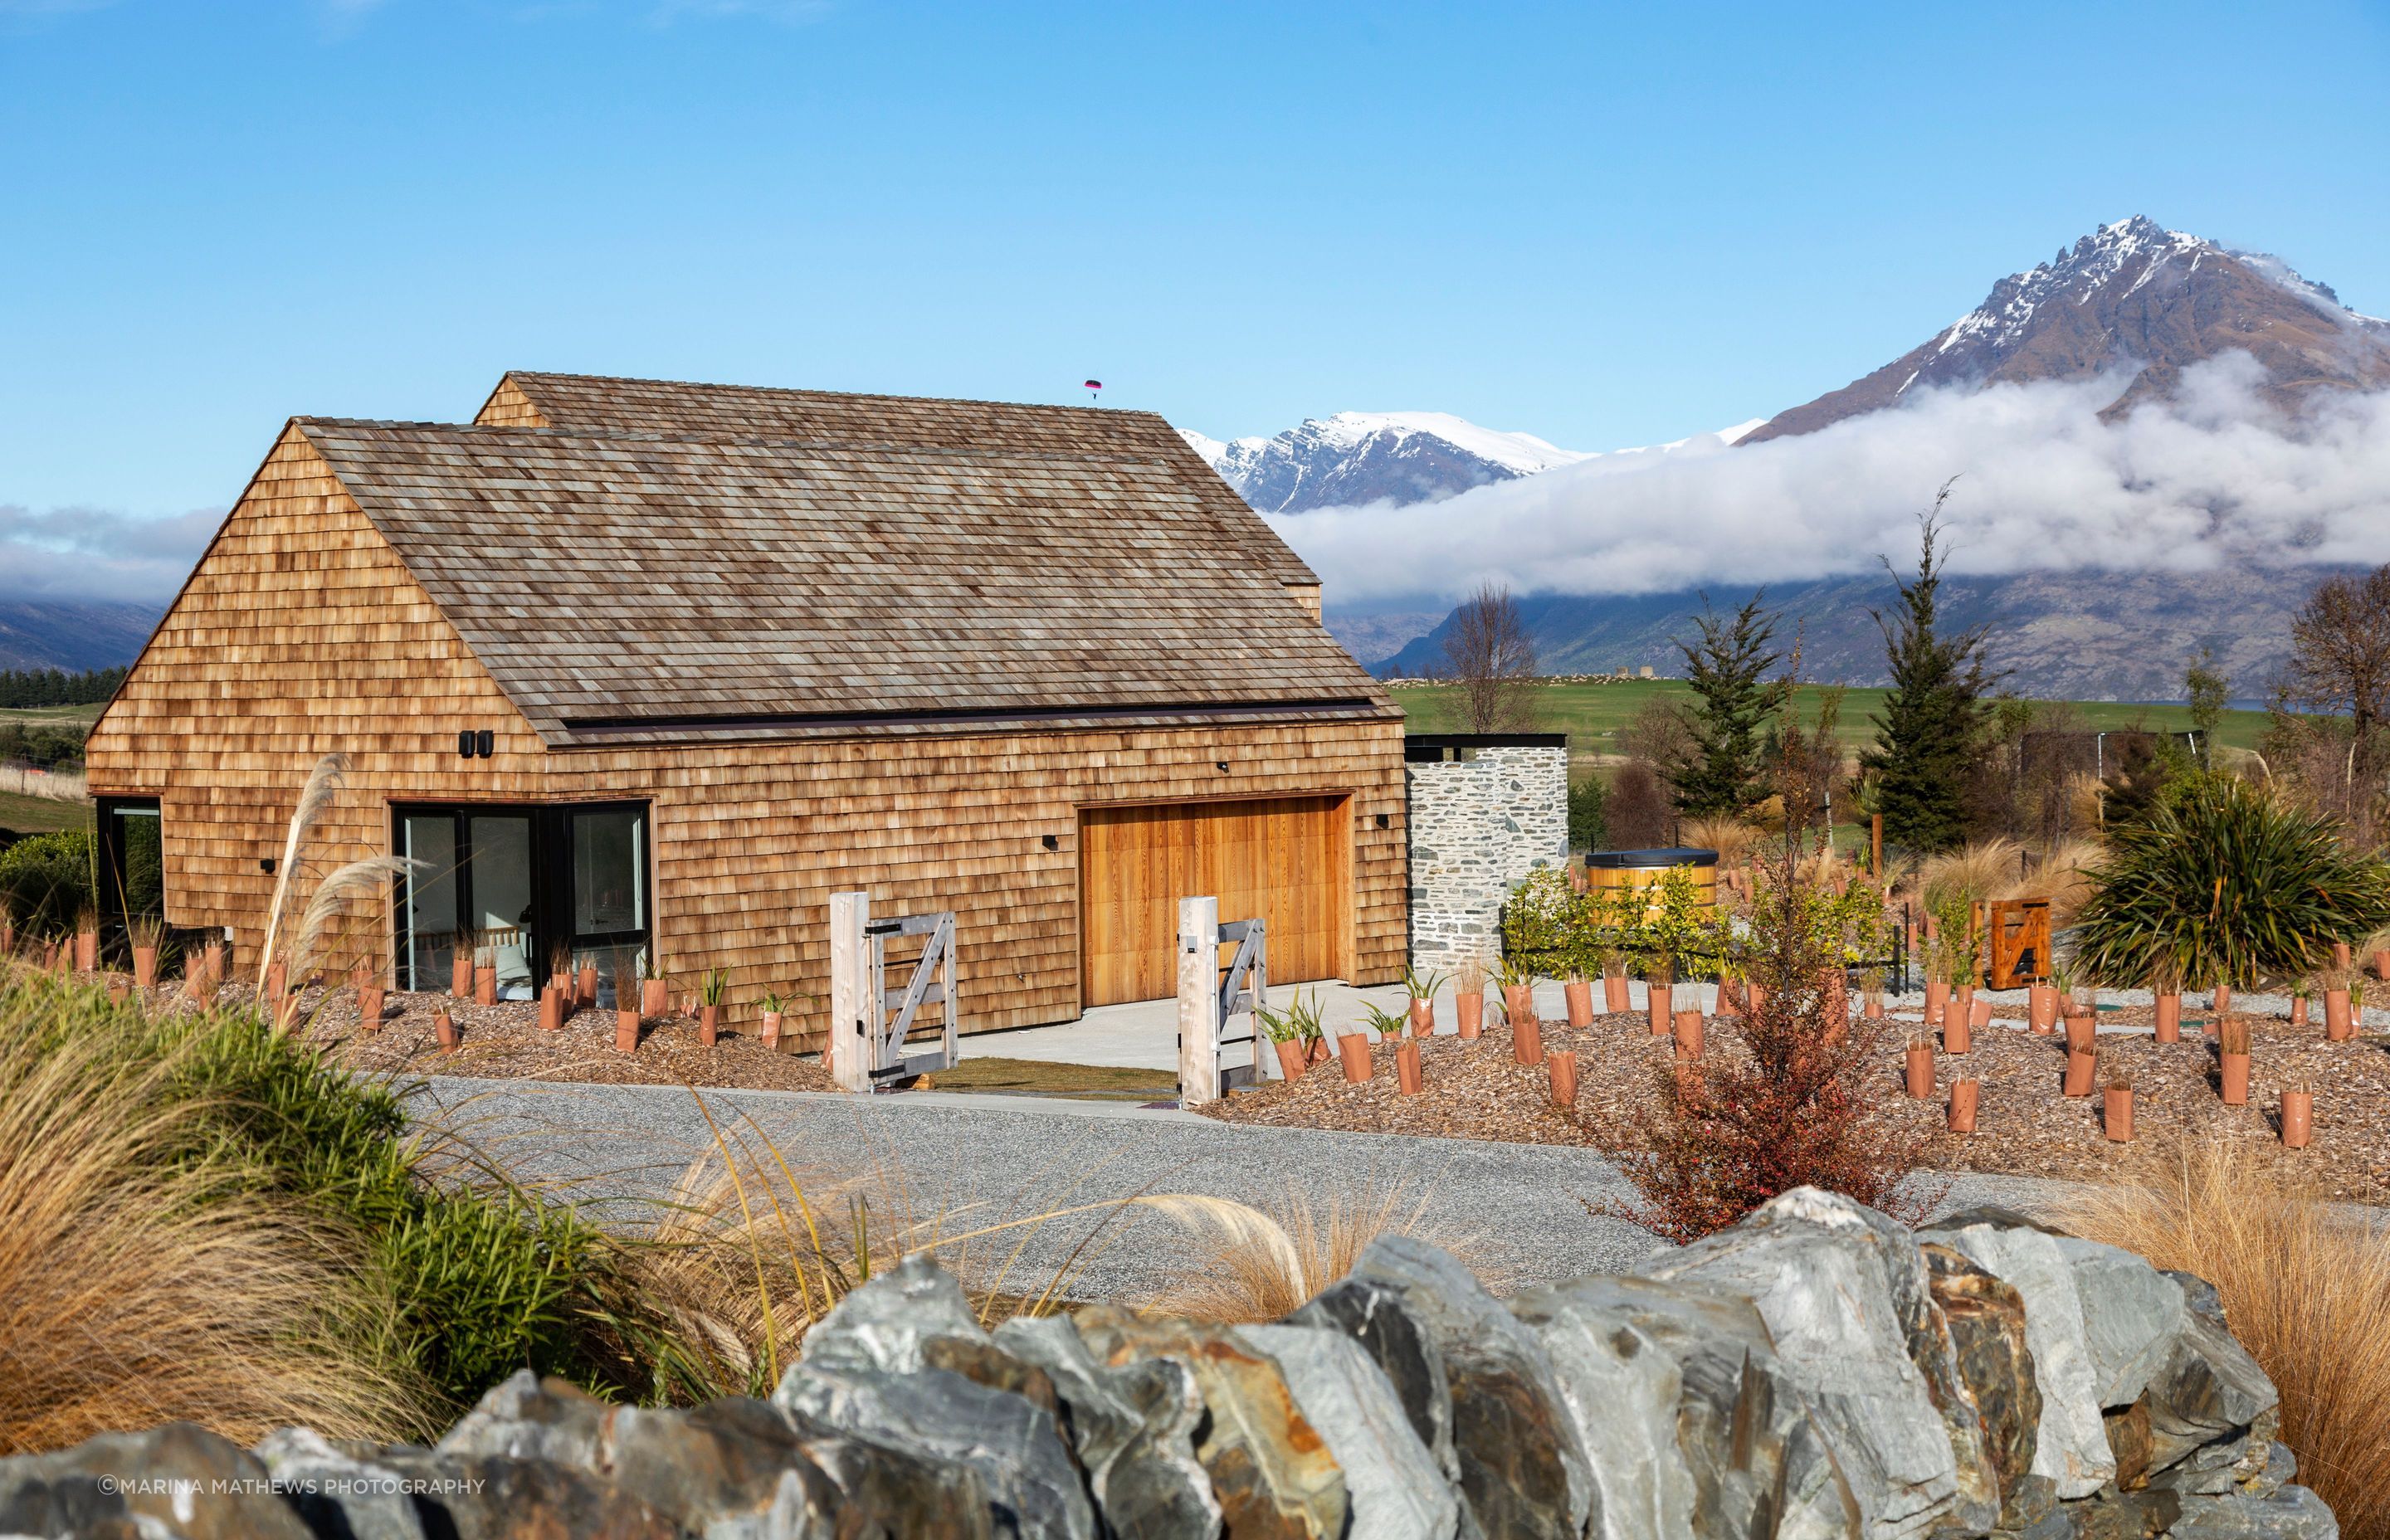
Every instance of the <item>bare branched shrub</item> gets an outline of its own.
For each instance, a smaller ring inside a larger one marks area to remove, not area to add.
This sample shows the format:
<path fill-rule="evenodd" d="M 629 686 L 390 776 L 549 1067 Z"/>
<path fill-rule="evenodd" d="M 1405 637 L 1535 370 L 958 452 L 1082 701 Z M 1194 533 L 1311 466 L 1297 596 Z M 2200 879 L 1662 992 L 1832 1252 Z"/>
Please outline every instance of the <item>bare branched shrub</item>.
<path fill-rule="evenodd" d="M 1676 815 L 1662 780 L 1650 763 L 1637 757 L 1621 765 L 1613 777 L 1605 809 L 1607 829 L 1612 846 L 1622 849 L 1648 849 L 1674 844 L 1677 836 Z"/>

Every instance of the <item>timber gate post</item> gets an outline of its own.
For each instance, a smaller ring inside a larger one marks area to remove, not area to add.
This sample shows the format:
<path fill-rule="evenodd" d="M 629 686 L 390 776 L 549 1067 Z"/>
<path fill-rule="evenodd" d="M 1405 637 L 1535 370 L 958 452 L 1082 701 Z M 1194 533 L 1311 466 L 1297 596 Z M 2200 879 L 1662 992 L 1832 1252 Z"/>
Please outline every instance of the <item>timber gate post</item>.
<path fill-rule="evenodd" d="M 874 1040 L 867 996 L 875 1002 L 877 993 L 866 977 L 868 950 L 865 937 L 869 913 L 869 896 L 864 892 L 840 892 L 829 896 L 830 1011 L 829 1034 L 826 1056 L 831 1075 L 841 1089 L 854 1093 L 867 1093 L 871 1088 Z"/>
<path fill-rule="evenodd" d="M 1267 984 L 1266 923 L 1263 917 L 1220 925 L 1215 896 L 1181 899 L 1178 957 L 1180 1097 L 1182 1108 L 1217 1099 L 1232 1090 L 1256 1085 L 1265 1073 L 1262 1024 Z M 1228 1020 L 1240 1014 L 1248 1018 L 1245 1034 L 1232 1037 L 1225 1030 Z M 1224 976 L 1218 962 L 1218 947 L 1232 943 L 1238 948 Z M 1251 1050 L 1247 1063 L 1225 1063 L 1227 1050 L 1241 1046 Z"/>
<path fill-rule="evenodd" d="M 1180 899 L 1177 950 L 1178 1072 L 1181 1107 L 1192 1107 L 1217 1099 L 1221 1094 L 1217 1072 L 1221 1020 L 1217 990 L 1218 905 L 1215 896 Z"/>

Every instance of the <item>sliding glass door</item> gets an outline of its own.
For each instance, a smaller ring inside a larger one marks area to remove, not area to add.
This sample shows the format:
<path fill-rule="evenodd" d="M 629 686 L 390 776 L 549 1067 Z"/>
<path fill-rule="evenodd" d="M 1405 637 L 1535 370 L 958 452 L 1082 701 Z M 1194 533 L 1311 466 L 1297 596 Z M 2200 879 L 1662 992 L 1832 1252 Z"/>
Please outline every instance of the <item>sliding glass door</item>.
<path fill-rule="evenodd" d="M 395 811 L 394 844 L 398 853 L 418 863 L 402 882 L 397 953 L 401 988 L 446 989 L 458 950 L 478 951 L 495 965 L 501 998 L 531 999 L 559 956 L 598 965 L 609 998 L 613 965 L 643 960 L 649 938 L 646 803 L 616 803 L 561 807 L 407 806 Z"/>

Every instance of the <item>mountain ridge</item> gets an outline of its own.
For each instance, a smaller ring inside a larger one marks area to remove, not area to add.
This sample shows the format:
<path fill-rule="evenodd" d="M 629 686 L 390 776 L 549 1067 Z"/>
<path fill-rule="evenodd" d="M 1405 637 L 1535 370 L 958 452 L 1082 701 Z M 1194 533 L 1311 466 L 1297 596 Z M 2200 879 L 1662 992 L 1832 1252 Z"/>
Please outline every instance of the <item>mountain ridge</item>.
<path fill-rule="evenodd" d="M 1562 449 L 1531 434 L 1485 429 L 1450 414 L 1425 412 L 1363 413 L 1347 411 L 1308 419 L 1274 436 L 1219 441 L 1183 428 L 1180 434 L 1253 507 L 1266 513 L 1297 513 L 1322 507 L 1434 501 L 1469 489 L 1592 457 L 1584 452 Z"/>
<path fill-rule="evenodd" d="M 1946 575 L 1940 593 L 1940 624 L 1949 633 L 1984 628 L 1991 666 L 2005 673 L 2001 687 L 2033 699 L 2155 701 L 2180 698 L 2184 668 L 2202 647 L 2212 648 L 2239 696 L 2262 696 L 2289 658 L 2291 618 L 2318 581 L 2351 567 L 2220 568 L 2198 573 L 2082 571 Z M 1523 595 L 1516 600 L 1544 674 L 1607 673 L 1649 665 L 1666 675 L 1682 670 L 1674 638 L 1694 639 L 1703 596 L 1698 591 L 1622 597 Z M 1880 571 L 1770 586 L 1765 603 L 1782 616 L 1774 644 L 1783 649 L 1800 636 L 1804 678 L 1826 684 L 1878 686 L 1889 683 L 1883 639 L 1871 612 L 1889 611 L 1898 597 L 1891 575 Z M 1378 674 L 1425 674 L 1446 667 L 1443 642 L 1453 622 L 1448 614 L 1435 628 L 1372 666 Z M 1718 610 L 1731 610 L 1754 591 L 1747 586 L 1718 585 L 1706 594 Z"/>
<path fill-rule="evenodd" d="M 138 655 L 163 613 L 164 606 L 109 600 L 0 600 L 0 669 L 58 669 L 71 673 L 129 665 Z"/>
<path fill-rule="evenodd" d="M 1842 420 L 1896 406 L 1913 390 L 2085 379 L 2128 369 L 2132 382 L 2103 411 L 2109 417 L 2171 393 L 2187 367 L 2235 350 L 2249 353 L 2266 372 L 2265 394 L 2279 406 L 2294 410 L 2317 391 L 2390 387 L 2390 323 L 2349 309 L 2329 286 L 2305 278 L 2278 256 L 2241 251 L 2137 215 L 2099 227 L 2045 263 L 1998 280 L 1982 303 L 1903 355 L 1837 390 L 1780 413 L 1740 441 L 1746 445 L 1812 432 Z"/>

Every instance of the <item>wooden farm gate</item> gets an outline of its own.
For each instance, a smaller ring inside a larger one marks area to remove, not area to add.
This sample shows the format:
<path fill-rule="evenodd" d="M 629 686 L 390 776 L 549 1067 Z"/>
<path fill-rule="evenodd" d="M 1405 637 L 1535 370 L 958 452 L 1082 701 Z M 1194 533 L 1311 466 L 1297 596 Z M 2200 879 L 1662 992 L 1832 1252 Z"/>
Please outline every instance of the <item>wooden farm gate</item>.
<path fill-rule="evenodd" d="M 2047 899 L 1991 902 L 1986 928 L 1987 983 L 1996 991 L 2021 988 L 2048 976 L 2050 967 L 2050 937 L 2049 906 Z"/>
<path fill-rule="evenodd" d="M 958 1059 L 955 971 L 955 916 L 952 910 L 873 919 L 866 892 L 833 893 L 829 899 L 831 981 L 829 1068 L 841 1088 L 858 1093 L 951 1067 Z M 916 937 L 921 945 L 902 991 L 892 994 L 887 979 L 889 944 Z M 940 1007 L 943 1030 L 928 1052 L 908 1052 L 907 1039 L 924 1005 Z"/>

